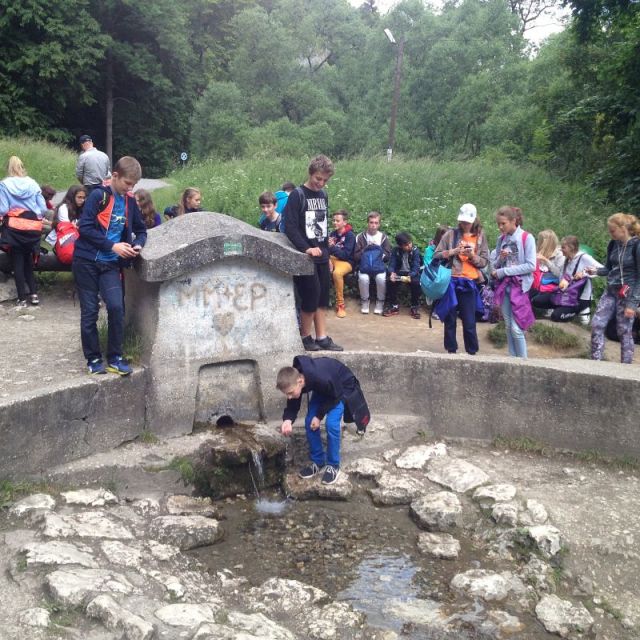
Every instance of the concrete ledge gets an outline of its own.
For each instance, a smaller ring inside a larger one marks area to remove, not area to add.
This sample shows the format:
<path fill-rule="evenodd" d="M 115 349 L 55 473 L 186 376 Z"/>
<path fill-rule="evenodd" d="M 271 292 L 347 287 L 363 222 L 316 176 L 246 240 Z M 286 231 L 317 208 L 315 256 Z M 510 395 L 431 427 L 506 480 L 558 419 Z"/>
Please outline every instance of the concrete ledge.
<path fill-rule="evenodd" d="M 202 266 L 229 259 L 250 258 L 262 264 L 266 264 L 288 275 L 311 275 L 314 270 L 312 261 L 305 255 L 296 250 L 283 234 L 264 232 L 238 219 L 222 214 L 211 212 L 197 212 L 177 217 L 149 231 L 147 242 L 134 266 L 141 280 L 148 282 L 162 282 L 196 271 Z"/>
<path fill-rule="evenodd" d="M 16 395 L 0 403 L 0 477 L 9 478 L 42 472 L 54 465 L 113 448 L 139 435 L 144 428 L 146 375 L 144 370 L 137 370 L 127 378 L 106 376 L 68 381 L 45 393 Z"/>
<path fill-rule="evenodd" d="M 373 413 L 410 414 L 424 417 L 425 425 L 437 435 L 490 440 L 499 435 L 511 438 L 528 437 L 547 443 L 553 447 L 577 451 L 596 450 L 606 455 L 640 457 L 640 440 L 637 435 L 640 410 L 640 371 L 637 367 L 585 360 L 520 360 L 508 358 L 429 354 L 369 353 L 345 353 L 337 356 L 353 369 L 361 382 Z"/>

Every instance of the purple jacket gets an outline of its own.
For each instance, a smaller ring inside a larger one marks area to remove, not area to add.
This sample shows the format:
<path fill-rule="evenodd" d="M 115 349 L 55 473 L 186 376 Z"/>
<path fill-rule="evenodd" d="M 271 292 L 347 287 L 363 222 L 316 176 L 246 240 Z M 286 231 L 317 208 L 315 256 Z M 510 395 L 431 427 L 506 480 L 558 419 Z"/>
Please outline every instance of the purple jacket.
<path fill-rule="evenodd" d="M 516 276 L 506 276 L 496 284 L 494 296 L 494 304 L 500 306 L 507 292 L 507 288 L 511 285 L 509 291 L 509 296 L 511 303 L 513 317 L 520 328 L 525 331 L 535 323 L 535 318 L 528 293 L 523 292 L 520 278 Z"/>

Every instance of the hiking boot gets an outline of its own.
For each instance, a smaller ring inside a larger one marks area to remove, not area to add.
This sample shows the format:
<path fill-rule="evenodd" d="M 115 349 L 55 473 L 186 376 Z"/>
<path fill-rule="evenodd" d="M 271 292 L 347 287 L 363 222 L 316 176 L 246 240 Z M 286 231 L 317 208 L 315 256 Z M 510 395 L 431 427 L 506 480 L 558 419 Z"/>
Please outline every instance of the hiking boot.
<path fill-rule="evenodd" d="M 383 316 L 386 317 L 395 316 L 399 315 L 399 306 L 397 305 L 393 305 L 387 309 L 383 312 Z"/>
<path fill-rule="evenodd" d="M 15 309 L 19 310 L 27 307 L 27 303 L 26 299 L 22 299 L 22 300 L 19 299 L 16 304 Z"/>
<path fill-rule="evenodd" d="M 298 474 L 300 478 L 307 479 L 311 478 L 320 473 L 320 467 L 313 462 L 310 463 L 310 464 L 304 467 L 300 470 Z"/>
<path fill-rule="evenodd" d="M 411 307 L 410 313 L 411 313 L 412 318 L 416 319 L 420 319 L 421 315 L 418 307 Z"/>
<path fill-rule="evenodd" d="M 321 481 L 323 485 L 328 485 L 332 484 L 336 482 L 340 474 L 340 470 L 338 466 L 326 465 Z"/>
<path fill-rule="evenodd" d="M 39 305 L 39 298 L 37 294 L 31 294 L 29 298 L 31 305 L 35 306 Z"/>
<path fill-rule="evenodd" d="M 336 315 L 338 318 L 342 318 L 346 317 L 346 313 L 345 306 L 344 304 L 338 304 L 336 310 Z"/>
<path fill-rule="evenodd" d="M 88 370 L 89 374 L 93 375 L 100 374 L 106 374 L 106 370 L 103 362 L 101 358 L 96 358 L 88 362 Z"/>
<path fill-rule="evenodd" d="M 326 336 L 326 337 L 320 340 L 315 340 L 316 344 L 321 350 L 334 351 L 344 351 L 343 347 L 340 346 L 333 342 L 330 336 Z"/>
<path fill-rule="evenodd" d="M 361 303 L 361 313 L 364 314 L 369 314 L 369 309 L 370 305 L 369 304 L 369 300 L 362 300 Z"/>
<path fill-rule="evenodd" d="M 381 315 L 383 314 L 384 308 L 384 301 L 377 300 L 376 305 L 375 304 L 374 314 Z"/>
<path fill-rule="evenodd" d="M 306 351 L 318 351 L 322 348 L 318 346 L 312 336 L 309 335 L 303 338 L 302 337 L 302 342 L 303 346 Z"/>
<path fill-rule="evenodd" d="M 107 367 L 107 371 L 117 374 L 121 376 L 127 376 L 132 373 L 132 369 L 128 362 L 122 357 L 117 357 L 108 363 Z"/>

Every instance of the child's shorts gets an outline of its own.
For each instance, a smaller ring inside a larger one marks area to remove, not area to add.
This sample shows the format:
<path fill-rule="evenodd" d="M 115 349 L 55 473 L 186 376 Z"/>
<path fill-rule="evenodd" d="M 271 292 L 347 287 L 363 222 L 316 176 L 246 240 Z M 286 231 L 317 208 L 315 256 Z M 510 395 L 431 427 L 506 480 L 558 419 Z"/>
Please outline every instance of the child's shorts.
<path fill-rule="evenodd" d="M 319 308 L 328 308 L 331 279 L 329 267 L 329 262 L 324 263 L 315 263 L 315 274 L 307 276 L 294 276 L 294 283 L 300 299 L 300 307 L 303 312 L 310 313 L 314 313 Z"/>

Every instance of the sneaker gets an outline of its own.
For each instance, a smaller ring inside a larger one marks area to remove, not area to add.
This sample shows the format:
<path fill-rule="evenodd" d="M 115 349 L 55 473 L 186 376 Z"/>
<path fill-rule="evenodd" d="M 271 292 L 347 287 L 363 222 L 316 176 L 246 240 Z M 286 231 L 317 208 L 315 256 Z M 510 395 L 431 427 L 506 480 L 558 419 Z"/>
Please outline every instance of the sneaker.
<path fill-rule="evenodd" d="M 307 479 L 311 478 L 320 473 L 320 467 L 313 462 L 310 463 L 310 464 L 304 467 L 300 470 L 298 474 L 300 478 Z"/>
<path fill-rule="evenodd" d="M 302 342 L 303 346 L 306 351 L 317 351 L 321 350 L 321 349 L 311 335 L 309 335 L 303 338 L 302 337 Z"/>
<path fill-rule="evenodd" d="M 344 304 L 338 304 L 337 307 L 336 311 L 336 315 L 338 318 L 342 318 L 346 317 L 346 313 L 345 306 Z"/>
<path fill-rule="evenodd" d="M 108 363 L 107 367 L 107 371 L 123 376 L 127 376 L 132 373 L 132 368 L 124 358 L 118 357 Z"/>
<path fill-rule="evenodd" d="M 29 298 L 31 305 L 35 306 L 39 305 L 39 298 L 37 294 L 31 294 Z"/>
<path fill-rule="evenodd" d="M 396 316 L 399 315 L 399 309 L 398 305 L 393 305 L 384 311 L 383 314 L 384 317 Z"/>
<path fill-rule="evenodd" d="M 411 307 L 410 313 L 411 313 L 412 318 L 416 319 L 420 319 L 421 317 L 421 315 L 418 307 Z"/>
<path fill-rule="evenodd" d="M 93 375 L 100 374 L 106 374 L 106 370 L 103 362 L 101 358 L 96 358 L 88 362 L 88 372 Z"/>
<path fill-rule="evenodd" d="M 374 314 L 381 315 L 383 314 L 384 306 L 384 301 L 380 301 L 378 300 L 375 305 Z"/>
<path fill-rule="evenodd" d="M 324 471 L 321 482 L 325 485 L 329 485 L 335 483 L 340 475 L 340 471 L 339 467 L 335 467 L 331 465 L 327 465 Z"/>
<path fill-rule="evenodd" d="M 334 351 L 344 351 L 343 347 L 340 346 L 333 342 L 330 336 L 326 336 L 326 337 L 320 340 L 315 340 L 316 344 L 321 350 Z"/>
<path fill-rule="evenodd" d="M 369 300 L 362 300 L 361 303 L 361 313 L 364 314 L 369 314 Z"/>
<path fill-rule="evenodd" d="M 26 299 L 21 299 L 23 300 L 18 300 L 16 304 L 15 309 L 19 310 L 27 307 L 27 303 Z"/>

